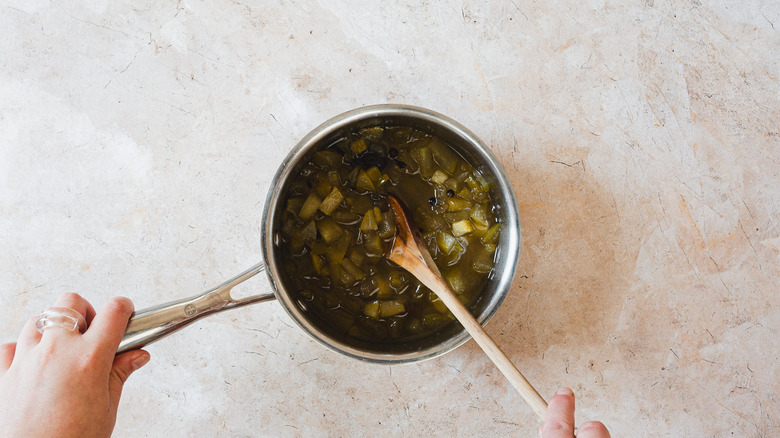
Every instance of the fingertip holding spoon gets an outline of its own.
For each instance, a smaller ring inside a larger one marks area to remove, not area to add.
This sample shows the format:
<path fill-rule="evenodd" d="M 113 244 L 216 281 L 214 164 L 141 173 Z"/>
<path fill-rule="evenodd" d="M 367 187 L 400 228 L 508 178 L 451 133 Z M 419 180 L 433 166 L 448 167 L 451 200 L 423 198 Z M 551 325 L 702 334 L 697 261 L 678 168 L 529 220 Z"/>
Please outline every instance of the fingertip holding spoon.
<path fill-rule="evenodd" d="M 436 294 L 522 397 L 540 418 L 544 419 L 547 403 L 539 394 L 461 302 L 445 281 L 415 227 L 403 204 L 394 195 L 386 195 L 389 205 L 394 214 L 394 220 L 397 232 L 392 245 L 386 251 L 386 258 L 408 271 Z"/>

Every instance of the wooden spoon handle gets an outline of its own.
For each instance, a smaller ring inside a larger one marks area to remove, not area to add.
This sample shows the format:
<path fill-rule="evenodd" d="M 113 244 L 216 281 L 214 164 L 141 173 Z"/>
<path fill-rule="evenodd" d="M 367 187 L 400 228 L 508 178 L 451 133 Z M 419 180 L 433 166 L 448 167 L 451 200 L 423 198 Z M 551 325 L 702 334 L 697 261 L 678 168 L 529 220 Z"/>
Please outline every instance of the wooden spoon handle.
<path fill-rule="evenodd" d="M 466 308 L 455 295 L 441 277 L 422 269 L 414 274 L 428 287 L 435 292 L 462 325 L 527 403 L 537 414 L 540 418 L 544 419 L 547 406 L 546 402 L 522 374 Z"/>
<path fill-rule="evenodd" d="M 400 201 L 394 196 L 387 195 L 388 202 L 394 214 L 397 231 L 396 237 L 392 246 L 386 254 L 387 258 L 407 270 L 436 294 L 504 375 L 533 410 L 543 419 L 548 405 L 535 389 L 525 378 L 455 295 L 443 278 L 420 236 L 411 225 L 411 220 Z"/>
<path fill-rule="evenodd" d="M 537 414 L 540 418 L 544 419 L 547 407 L 547 403 L 516 367 L 490 336 L 486 333 L 484 329 L 454 295 L 435 291 L 472 337 L 527 403 Z M 448 303 L 444 300 L 452 300 Z"/>

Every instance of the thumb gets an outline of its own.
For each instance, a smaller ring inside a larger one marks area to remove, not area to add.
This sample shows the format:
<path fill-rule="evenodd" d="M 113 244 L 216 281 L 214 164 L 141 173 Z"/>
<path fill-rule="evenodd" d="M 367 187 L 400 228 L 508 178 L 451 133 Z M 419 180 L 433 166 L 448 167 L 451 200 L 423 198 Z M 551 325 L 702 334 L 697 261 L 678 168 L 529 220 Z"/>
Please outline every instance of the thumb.
<path fill-rule="evenodd" d="M 134 350 L 122 354 L 115 357 L 109 378 L 109 394 L 111 406 L 115 413 L 119 403 L 123 386 L 131 374 L 148 363 L 150 359 L 149 353 L 143 350 Z"/>

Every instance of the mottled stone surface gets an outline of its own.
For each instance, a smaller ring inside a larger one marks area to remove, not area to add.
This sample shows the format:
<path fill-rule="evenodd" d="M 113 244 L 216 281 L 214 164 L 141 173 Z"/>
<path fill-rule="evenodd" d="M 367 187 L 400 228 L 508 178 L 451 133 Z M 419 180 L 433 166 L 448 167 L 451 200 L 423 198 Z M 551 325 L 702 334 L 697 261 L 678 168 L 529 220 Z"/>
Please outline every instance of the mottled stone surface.
<path fill-rule="evenodd" d="M 67 291 L 78 291 L 98 306 L 113 294 L 131 297 L 139 308 L 190 295 L 223 281 L 259 261 L 262 205 L 276 167 L 300 138 L 325 119 L 357 106 L 386 102 L 414 104 L 440 111 L 468 126 L 487 142 L 506 168 L 517 195 L 523 222 L 523 255 L 511 293 L 488 329 L 545 397 L 561 385 L 572 385 L 579 398 L 578 422 L 601 418 L 617 436 L 780 436 L 779 368 L 780 284 L 780 5 L 770 0 L 583 1 L 309 2 L 48 2 L 24 0 L 0 3 L 0 342 L 13 341 L 24 321 Z M 274 302 L 220 314 L 150 347 L 152 363 L 132 377 L 125 390 L 115 436 L 535 436 L 538 421 L 472 341 L 442 358 L 419 364 L 390 367 L 357 363 L 329 352 L 308 338 Z"/>

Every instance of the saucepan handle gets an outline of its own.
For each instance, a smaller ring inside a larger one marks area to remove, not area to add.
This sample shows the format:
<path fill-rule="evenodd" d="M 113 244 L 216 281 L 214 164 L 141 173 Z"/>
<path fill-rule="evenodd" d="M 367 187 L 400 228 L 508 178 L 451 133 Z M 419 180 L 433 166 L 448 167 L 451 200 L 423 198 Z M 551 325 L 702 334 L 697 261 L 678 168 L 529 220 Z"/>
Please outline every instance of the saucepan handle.
<path fill-rule="evenodd" d="M 259 273 L 265 270 L 263 262 L 258 264 L 222 284 L 199 295 L 192 297 L 170 302 L 135 312 L 130 319 L 124 336 L 117 350 L 117 354 L 142 347 L 174 332 L 206 316 L 226 310 L 247 305 L 272 300 L 276 297 L 273 293 L 255 295 L 237 300 L 232 299 L 230 293 L 232 288 Z"/>

